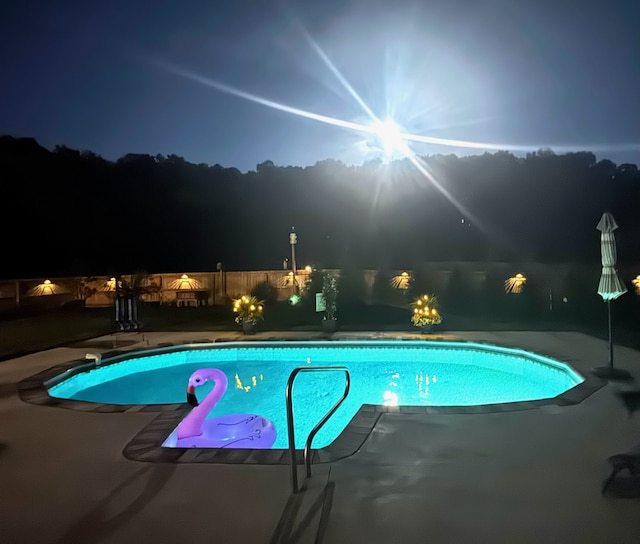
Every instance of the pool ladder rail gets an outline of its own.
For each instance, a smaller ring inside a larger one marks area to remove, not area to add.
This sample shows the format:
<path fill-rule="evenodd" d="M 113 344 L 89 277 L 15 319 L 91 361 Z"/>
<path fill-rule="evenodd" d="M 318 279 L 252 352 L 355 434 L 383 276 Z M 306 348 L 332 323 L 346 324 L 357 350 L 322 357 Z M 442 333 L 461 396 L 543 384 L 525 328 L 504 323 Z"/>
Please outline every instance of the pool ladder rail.
<path fill-rule="evenodd" d="M 292 488 L 294 494 L 299 492 L 307 479 L 311 477 L 311 458 L 310 453 L 312 442 L 318 432 L 335 412 L 347 397 L 350 389 L 350 374 L 346 366 L 317 366 L 315 367 L 299 367 L 293 370 L 288 380 L 286 391 L 286 403 L 288 436 L 291 470 Z M 298 484 L 298 474 L 296 458 L 294 422 L 292 395 L 294 381 L 300 372 L 321 372 L 323 371 L 340 371 L 345 373 L 345 388 L 342 396 L 336 403 L 310 432 L 306 441 L 303 454 L 306 475 L 301 485 Z"/>

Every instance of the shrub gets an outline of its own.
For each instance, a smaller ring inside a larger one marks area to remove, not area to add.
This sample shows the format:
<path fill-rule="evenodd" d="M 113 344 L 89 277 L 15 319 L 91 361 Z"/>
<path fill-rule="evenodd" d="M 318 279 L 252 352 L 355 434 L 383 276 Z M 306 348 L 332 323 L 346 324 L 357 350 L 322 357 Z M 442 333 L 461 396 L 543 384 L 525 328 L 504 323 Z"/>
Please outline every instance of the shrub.
<path fill-rule="evenodd" d="M 364 304 L 365 290 L 364 276 L 363 271 L 352 267 L 341 269 L 337 284 L 338 293 L 337 304 L 341 309 L 341 317 L 355 317 L 360 309 Z"/>
<path fill-rule="evenodd" d="M 410 277 L 408 289 L 408 295 L 414 297 L 422 296 L 421 294 L 433 287 L 433 279 L 431 270 L 425 265 L 420 265 L 415 267 L 413 272 Z"/>
<path fill-rule="evenodd" d="M 394 286 L 394 282 L 399 284 L 396 277 L 386 270 L 378 270 L 375 279 L 372 290 L 373 300 L 375 303 L 382 304 L 401 304 L 407 302 L 404 296 L 406 289 L 404 288 Z"/>
<path fill-rule="evenodd" d="M 419 327 L 423 327 L 429 325 L 438 324 L 442 322 L 442 318 L 439 312 L 439 304 L 437 298 L 433 295 L 422 295 L 415 299 L 411 306 L 412 310 L 411 321 L 414 326 Z"/>
<path fill-rule="evenodd" d="M 325 318 L 330 320 L 334 319 L 337 308 L 338 286 L 338 278 L 335 273 L 327 272 L 323 272 L 322 294 L 325 302 Z"/>
<path fill-rule="evenodd" d="M 267 280 L 259 283 L 251 290 L 251 296 L 252 296 L 267 303 L 271 303 L 277 301 L 277 292 L 276 287 Z"/>
<path fill-rule="evenodd" d="M 264 301 L 252 296 L 243 295 L 243 296 L 233 301 L 233 311 L 237 314 L 235 318 L 235 323 L 242 324 L 243 322 L 256 323 L 263 320 Z"/>

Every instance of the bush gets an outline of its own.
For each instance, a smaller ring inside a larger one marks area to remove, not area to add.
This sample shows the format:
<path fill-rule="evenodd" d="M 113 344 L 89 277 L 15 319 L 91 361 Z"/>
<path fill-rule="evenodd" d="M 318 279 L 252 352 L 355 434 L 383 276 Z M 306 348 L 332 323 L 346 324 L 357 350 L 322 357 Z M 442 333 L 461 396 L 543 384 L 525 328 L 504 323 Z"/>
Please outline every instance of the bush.
<path fill-rule="evenodd" d="M 410 297 L 415 298 L 419 297 L 422 293 L 427 292 L 433 289 L 433 279 L 429 270 L 424 266 L 417 266 L 412 274 L 409 282 L 409 286 L 407 290 Z"/>
<path fill-rule="evenodd" d="M 275 286 L 268 281 L 266 280 L 259 283 L 251 290 L 251 295 L 262 301 L 266 303 L 274 303 L 277 299 L 277 290 Z"/>
<path fill-rule="evenodd" d="M 338 293 L 337 302 L 337 306 L 340 310 L 341 320 L 346 319 L 348 320 L 357 318 L 358 314 L 364 305 L 365 286 L 363 271 L 349 267 L 341 270 L 337 285 Z"/>
<path fill-rule="evenodd" d="M 439 305 L 437 299 L 434 295 L 421 295 L 415 299 L 411 306 L 412 311 L 411 320 L 412 324 L 417 327 L 424 327 L 430 325 L 438 324 L 442 322 L 442 318 L 439 312 Z"/>
<path fill-rule="evenodd" d="M 338 278 L 337 274 L 329 272 L 323 272 L 322 294 L 325 302 L 325 319 L 334 319 L 337 308 L 337 300 L 339 295 L 338 284 Z"/>
<path fill-rule="evenodd" d="M 463 316 L 474 316 L 483 314 L 482 295 L 481 291 L 477 289 L 473 289 L 470 283 L 470 278 L 458 265 L 453 270 L 446 290 L 444 294 L 441 298 L 450 313 Z M 486 287 L 484 284 L 481 289 Z"/>
<path fill-rule="evenodd" d="M 235 320 L 236 323 L 241 324 L 244 322 L 252 323 L 256 323 L 264 319 L 263 308 L 264 310 L 264 301 L 254 296 L 247 296 L 245 295 L 233 301 L 233 310 L 236 315 Z"/>
<path fill-rule="evenodd" d="M 378 270 L 375 279 L 372 290 L 373 298 L 374 303 L 381 304 L 402 304 L 406 302 L 405 293 L 405 289 L 393 287 L 392 283 L 394 276 L 389 272 L 385 270 Z"/>

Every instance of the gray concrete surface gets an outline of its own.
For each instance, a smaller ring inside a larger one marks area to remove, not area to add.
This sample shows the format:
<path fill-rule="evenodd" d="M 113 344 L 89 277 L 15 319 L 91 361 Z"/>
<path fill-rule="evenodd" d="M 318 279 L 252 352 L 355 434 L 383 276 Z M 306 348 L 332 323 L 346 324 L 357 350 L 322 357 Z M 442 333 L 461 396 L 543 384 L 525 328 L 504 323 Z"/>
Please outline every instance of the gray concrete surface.
<path fill-rule="evenodd" d="M 613 392 L 621 386 L 611 383 L 579 404 L 491 414 L 384 414 L 361 450 L 348 459 L 316 466 L 309 490 L 299 496 L 291 497 L 288 467 L 206 464 L 155 464 L 127 461 L 121 450 L 157 413 L 90 413 L 28 404 L 18 399 L 16 382 L 61 362 L 83 357 L 89 349 L 83 347 L 59 348 L 0 363 L 0 542 L 5 543 L 267 543 L 271 542 L 382 543 L 640 543 L 640 498 L 601 497 L 600 484 L 608 472 L 606 458 L 640 440 L 640 414 L 630 419 Z M 607 362 L 607 343 L 578 333 L 512 332 L 465 332 L 449 336 L 520 347 L 565 360 L 582 374 Z M 122 334 L 117 337 L 131 350 L 163 342 L 177 342 L 221 336 L 217 333 Z M 616 346 L 616 364 L 640 378 L 640 352 Z M 408 337 L 394 333 L 336 334 L 342 337 Z"/>

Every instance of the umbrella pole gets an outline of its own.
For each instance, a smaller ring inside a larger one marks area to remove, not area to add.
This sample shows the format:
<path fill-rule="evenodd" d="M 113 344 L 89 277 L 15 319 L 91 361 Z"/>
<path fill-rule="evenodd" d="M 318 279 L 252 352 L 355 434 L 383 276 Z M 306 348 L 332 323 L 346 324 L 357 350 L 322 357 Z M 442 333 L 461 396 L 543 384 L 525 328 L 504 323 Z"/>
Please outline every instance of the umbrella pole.
<path fill-rule="evenodd" d="M 609 300 L 607 301 L 608 317 L 608 326 L 609 348 L 609 368 L 613 371 L 613 353 L 612 330 L 611 307 L 611 301 Z"/>
<path fill-rule="evenodd" d="M 613 362 L 613 351 L 612 330 L 611 307 L 611 302 L 609 299 L 607 302 L 608 328 L 609 338 L 609 364 L 606 366 L 599 367 L 592 369 L 593 374 L 603 379 L 627 381 L 631 380 L 632 378 L 631 374 L 627 371 L 622 369 L 614 369 Z"/>

